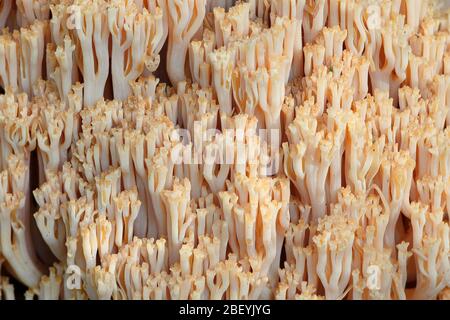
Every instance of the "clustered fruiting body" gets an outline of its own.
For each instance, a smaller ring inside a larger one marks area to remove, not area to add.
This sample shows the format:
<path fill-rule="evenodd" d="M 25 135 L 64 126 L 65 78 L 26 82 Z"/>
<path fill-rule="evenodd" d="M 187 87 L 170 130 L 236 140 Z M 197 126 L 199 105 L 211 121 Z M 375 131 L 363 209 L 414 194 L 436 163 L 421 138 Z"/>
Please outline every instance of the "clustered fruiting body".
<path fill-rule="evenodd" d="M 27 287 L 25 299 L 448 299 L 450 295 L 450 13 L 438 7 L 439 0 L 251 0 L 247 1 L 213 0 L 0 0 L 0 28 L 9 27 L 0 36 L 0 130 L 0 299 L 22 298 L 15 286 L 18 282 Z"/>

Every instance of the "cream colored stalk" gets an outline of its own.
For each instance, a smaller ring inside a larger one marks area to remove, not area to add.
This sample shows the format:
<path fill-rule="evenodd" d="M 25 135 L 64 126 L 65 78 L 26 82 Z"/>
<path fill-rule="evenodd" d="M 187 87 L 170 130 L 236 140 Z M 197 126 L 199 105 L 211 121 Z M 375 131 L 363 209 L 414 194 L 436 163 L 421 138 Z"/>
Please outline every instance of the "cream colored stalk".
<path fill-rule="evenodd" d="M 107 12 L 103 0 L 94 0 L 90 1 L 80 0 L 80 2 L 74 3 L 80 6 L 80 10 L 82 25 L 81 27 L 77 27 L 71 32 L 72 38 L 76 46 L 76 56 L 78 66 L 83 77 L 84 85 L 84 106 L 92 106 L 103 97 L 105 86 L 109 72 L 109 43 L 110 33 L 108 29 L 108 21 Z"/>
<path fill-rule="evenodd" d="M 397 261 L 397 272 L 393 277 L 395 294 L 396 298 L 400 300 L 406 300 L 406 287 L 408 275 L 408 259 L 414 254 L 408 250 L 409 243 L 403 241 L 396 246 L 398 254 Z"/>
<path fill-rule="evenodd" d="M 283 103 L 285 90 L 284 83 L 284 74 L 282 65 L 284 61 L 281 58 L 278 63 L 274 62 L 272 66 L 269 70 L 263 69 L 258 69 L 256 73 L 256 77 L 258 92 L 258 105 L 264 113 L 264 125 L 265 129 L 269 130 L 269 135 L 273 130 L 279 135 L 279 139 L 281 139 L 280 129 L 281 131 L 281 121 L 280 117 L 282 105 Z"/>
<path fill-rule="evenodd" d="M 258 96 L 257 87 L 257 83 L 256 78 L 254 72 L 249 71 L 248 66 L 240 65 L 233 71 L 232 80 L 233 97 L 237 107 L 241 113 L 245 113 L 251 115 L 255 115 L 255 111 L 257 103 Z"/>
<path fill-rule="evenodd" d="M 214 19 L 214 30 L 215 34 L 216 48 L 226 47 L 230 47 L 231 43 L 248 35 L 250 30 L 250 4 L 245 2 L 239 3 L 232 7 L 226 13 L 223 7 L 217 7 L 213 9 Z"/>
<path fill-rule="evenodd" d="M 203 90 L 211 86 L 212 72 L 210 63 L 208 58 L 213 49 L 215 45 L 214 40 L 214 35 L 211 30 L 205 29 L 203 33 L 203 39 L 200 41 L 191 41 L 189 48 L 189 61 L 190 73 L 192 77 L 193 82 L 198 83 Z"/>
<path fill-rule="evenodd" d="M 294 267 L 289 265 L 286 262 L 284 269 L 279 269 L 279 276 L 280 280 L 277 285 L 274 295 L 275 300 L 293 300 L 298 291 L 299 292 L 301 277 L 294 269 Z"/>
<path fill-rule="evenodd" d="M 234 49 L 229 49 L 221 48 L 214 51 L 209 54 L 209 60 L 211 64 L 212 68 L 212 84 L 215 90 L 220 108 L 221 113 L 231 115 L 233 111 L 232 96 L 232 75 L 234 67 L 235 58 L 234 57 Z"/>
<path fill-rule="evenodd" d="M 385 236 L 385 243 L 386 247 L 394 250 L 396 241 L 395 236 L 397 224 L 400 216 L 401 209 L 403 204 L 409 197 L 415 161 L 411 159 L 407 152 L 403 151 L 397 152 L 388 152 L 390 151 L 384 153 L 377 179 L 377 183 L 381 190 L 384 198 L 389 207 L 389 221 Z"/>
<path fill-rule="evenodd" d="M 213 97 L 213 90 L 210 88 L 202 89 L 201 90 L 197 84 L 190 86 L 183 81 L 179 83 L 177 93 L 179 100 L 178 106 L 184 128 L 189 130 L 191 140 L 194 144 L 198 144 L 202 140 L 196 140 L 198 134 L 204 135 L 208 132 L 204 130 L 215 130 L 217 126 L 219 107 Z M 199 144 L 194 147 L 201 149 Z"/>
<path fill-rule="evenodd" d="M 320 31 L 326 24 L 328 13 L 328 5 L 327 1 L 323 0 L 315 1 L 307 0 L 304 8 L 303 27 L 305 39 L 305 43 L 309 43 L 313 42 L 318 35 Z"/>
<path fill-rule="evenodd" d="M 261 19 L 264 23 L 268 24 L 269 20 L 270 5 L 271 4 L 266 1 L 262 0 L 249 0 L 250 6 L 250 17 L 253 21 L 256 17 L 257 18 Z"/>
<path fill-rule="evenodd" d="M 0 83 L 6 88 L 11 87 L 14 91 L 18 89 L 26 93 L 31 97 L 33 92 L 33 87 L 39 79 L 43 78 L 43 66 L 46 41 L 48 37 L 48 22 L 44 21 L 37 21 L 28 28 L 23 28 L 19 31 L 15 30 L 12 34 L 6 33 L 0 37 Z"/>
<path fill-rule="evenodd" d="M 188 235 L 194 224 L 195 216 L 191 211 L 189 206 L 190 192 L 190 188 L 191 188 L 189 180 L 185 179 L 182 181 L 175 181 L 174 183 L 173 190 L 165 190 L 161 192 L 161 195 L 165 210 L 165 218 L 166 224 L 161 226 L 166 226 L 166 230 L 161 233 L 168 236 L 169 263 L 172 264 L 179 260 L 179 250 L 181 247 L 183 241 Z"/>
<path fill-rule="evenodd" d="M 306 43 L 303 48 L 304 56 L 304 76 L 310 76 L 313 72 L 313 71 L 317 69 L 324 64 L 325 60 L 325 49 L 323 45 Z"/>
<path fill-rule="evenodd" d="M 408 43 L 408 38 L 411 33 L 409 26 L 404 24 L 403 17 L 397 16 L 388 21 L 381 29 L 373 29 L 369 31 L 369 40 L 366 55 L 370 62 L 370 67 L 369 72 L 371 83 L 373 88 L 380 89 L 384 91 L 389 91 L 396 104 L 398 94 L 397 92 L 400 85 L 406 78 L 406 70 L 408 65 L 409 55 L 411 49 Z"/>
<path fill-rule="evenodd" d="M 78 17 L 72 16 L 72 19 L 73 20 L 68 20 L 74 12 L 70 12 L 70 9 L 68 10 L 66 2 L 62 1 L 62 2 L 50 4 L 50 9 L 52 18 L 50 20 L 50 27 L 52 42 L 57 46 L 63 45 L 65 36 L 68 35 L 69 30 L 69 26 L 77 22 L 77 21 L 73 19 Z"/>
<path fill-rule="evenodd" d="M 138 134 L 131 136 L 131 154 L 136 175 L 136 182 L 140 198 L 142 202 L 141 211 L 136 221 L 135 228 L 136 235 L 141 236 L 156 237 L 166 231 L 162 226 L 156 219 L 162 219 L 164 215 L 162 211 L 160 193 L 165 188 L 170 188 L 174 172 L 174 164 L 171 160 L 171 148 L 161 148 L 164 143 L 169 140 L 168 135 L 173 131 L 173 125 L 168 118 L 164 118 L 154 119 L 150 124 L 151 129 L 146 135 Z"/>
<path fill-rule="evenodd" d="M 40 167 L 44 170 L 40 174 L 40 179 L 42 183 L 47 171 L 56 171 L 60 169 L 65 161 L 67 161 L 69 157 L 69 149 L 71 145 L 75 140 L 73 136 L 74 132 L 75 112 L 72 110 L 62 111 L 64 110 L 57 110 L 52 106 L 44 106 L 41 111 L 40 123 L 36 134 L 39 156 L 39 160 L 43 162 Z"/>
<path fill-rule="evenodd" d="M 112 167 L 97 176 L 94 177 L 96 193 L 94 200 L 95 206 L 98 211 L 100 215 L 107 215 L 108 218 L 113 219 L 114 215 L 113 208 L 113 199 L 119 194 L 122 189 L 121 180 L 121 169 Z"/>
<path fill-rule="evenodd" d="M 35 130 L 34 131 L 37 112 L 37 109 L 28 102 L 27 94 L 23 93 L 15 96 L 11 91 L 7 91 L 5 95 L 0 96 L 0 104 L 2 107 L 1 112 L 0 125 L 1 167 L 3 171 L 9 166 L 8 159 L 10 155 L 15 155 L 24 158 L 25 161 L 29 161 L 31 151 L 35 149 L 36 145 Z"/>
<path fill-rule="evenodd" d="M 415 33 L 419 28 L 421 20 L 425 17 L 427 10 L 428 1 L 412 0 L 403 0 L 401 13 L 405 15 L 406 19 L 406 23 L 410 26 Z"/>
<path fill-rule="evenodd" d="M 1 253 L 6 259 L 11 267 L 13 272 L 19 280 L 29 287 L 33 287 L 37 285 L 41 276 L 45 270 L 42 264 L 38 258 L 33 243 L 31 232 L 30 197 L 29 192 L 29 170 L 24 160 L 17 156 L 11 155 L 8 160 L 9 164 L 7 170 L 1 172 L 0 209 L 0 227 L 1 231 L 0 244 Z"/>
<path fill-rule="evenodd" d="M 143 76 L 139 77 L 135 82 L 131 83 L 130 84 L 132 95 L 136 96 L 140 96 L 144 98 L 151 98 L 151 99 L 155 98 L 156 94 L 156 89 L 158 85 L 159 81 L 159 79 L 154 77 L 155 76 L 151 75 L 147 77 Z"/>
<path fill-rule="evenodd" d="M 372 182 L 378 171 L 381 163 L 384 146 L 384 139 L 373 140 L 369 138 L 369 132 L 356 114 L 350 117 L 347 128 L 348 128 L 345 146 L 345 163 L 344 168 L 346 184 L 350 186 L 355 193 L 361 192 L 365 192 L 370 189 Z"/>
<path fill-rule="evenodd" d="M 347 32 L 345 29 L 341 29 L 339 26 L 329 27 L 324 27 L 322 30 L 320 35 L 316 38 L 316 43 L 323 45 L 325 48 L 325 62 L 328 66 L 330 63 L 332 58 L 340 59 L 342 56 L 344 48 L 344 42 L 347 36 Z"/>
<path fill-rule="evenodd" d="M 136 179 L 135 170 L 132 164 L 131 143 L 133 139 L 133 135 L 136 132 L 129 130 L 117 130 L 112 132 L 110 136 L 110 143 L 112 151 L 112 158 L 116 158 L 115 159 L 116 164 L 120 167 L 122 175 L 122 182 L 125 190 L 129 190 L 136 186 Z"/>
<path fill-rule="evenodd" d="M 15 92 L 19 87 L 18 79 L 20 67 L 20 60 L 17 54 L 17 50 L 18 50 L 16 41 L 13 39 L 12 35 L 7 33 L 7 34 L 0 35 L 0 83 L 5 89 L 9 88 Z"/>
<path fill-rule="evenodd" d="M 307 89 L 307 94 L 312 98 L 314 98 L 315 104 L 319 107 L 318 115 L 322 115 L 327 107 L 329 94 L 328 93 L 330 87 L 331 89 L 331 83 L 333 80 L 333 75 L 326 66 L 319 66 L 316 70 L 312 72 L 311 76 L 305 78 L 305 86 Z M 340 86 L 338 83 L 335 87 Z"/>
<path fill-rule="evenodd" d="M 425 26 L 424 34 L 419 34 L 412 36 L 410 40 L 411 50 L 414 55 L 423 59 L 423 62 L 428 63 L 432 72 L 432 76 L 441 73 L 443 65 L 446 43 L 447 42 L 446 38 L 443 34 L 437 33 L 437 34 L 428 33 Z M 419 76 L 425 76 L 423 73 Z"/>
<path fill-rule="evenodd" d="M 293 79 L 303 75 L 304 70 L 303 61 L 303 38 L 302 29 L 304 12 L 305 2 L 307 0 L 271 0 L 271 10 L 270 14 L 271 18 L 271 22 L 273 25 L 276 16 L 281 17 L 286 17 L 292 20 L 296 20 L 294 35 L 294 40 L 293 57 L 291 69 L 289 79 Z"/>
<path fill-rule="evenodd" d="M 367 44 L 368 35 L 367 32 L 367 28 L 364 20 L 367 9 L 365 3 L 357 0 L 342 1 L 336 0 L 330 0 L 330 14 L 328 22 L 328 26 L 340 25 L 341 29 L 347 30 L 347 36 L 345 40 L 346 48 L 356 55 L 362 55 Z M 379 17 L 375 16 L 373 17 L 376 19 Z M 337 12 L 341 12 L 340 16 Z"/>
<path fill-rule="evenodd" d="M 214 269 L 206 271 L 206 284 L 209 289 L 210 293 L 209 300 L 221 300 L 224 296 L 226 291 L 230 284 L 229 281 L 229 272 L 227 267 L 226 267 L 224 262 L 220 262 Z"/>
<path fill-rule="evenodd" d="M 288 132 L 289 143 L 283 143 L 284 159 L 284 172 L 294 184 L 300 196 L 303 203 L 311 205 L 312 209 L 312 222 L 317 223 L 319 218 L 323 217 L 327 211 L 327 201 L 326 184 L 331 164 L 336 154 L 339 154 L 340 148 L 339 139 L 335 139 L 332 134 L 325 137 L 325 131 L 317 131 L 318 127 L 317 120 L 310 114 L 302 114 L 297 116 L 293 123 L 289 125 Z"/>
<path fill-rule="evenodd" d="M 44 275 L 42 276 L 38 285 L 36 288 L 30 288 L 25 294 L 25 300 L 33 300 L 35 295 L 37 296 L 38 300 L 57 300 L 60 298 L 61 286 L 63 280 L 61 274 L 62 270 L 62 266 L 58 266 L 54 267 L 49 267 L 49 275 Z"/>
<path fill-rule="evenodd" d="M 95 291 L 93 275 L 93 271 L 96 265 L 96 262 L 99 249 L 99 241 L 98 236 L 96 232 L 96 223 L 92 222 L 91 224 L 85 225 L 80 228 L 80 236 L 82 252 L 85 263 L 85 269 L 83 273 L 83 278 L 84 290 L 90 299 L 98 299 Z"/>
<path fill-rule="evenodd" d="M 280 68 L 283 75 L 283 79 L 285 86 L 288 82 L 293 58 L 293 54 L 295 39 L 295 33 L 297 22 L 295 19 L 291 20 L 285 17 L 276 17 L 272 26 L 268 29 L 264 29 L 256 40 L 257 42 L 255 53 L 255 57 L 258 67 L 275 68 Z"/>
<path fill-rule="evenodd" d="M 58 46 L 53 54 L 54 46 L 47 46 L 46 59 L 47 57 L 47 69 L 48 77 L 54 81 L 58 89 L 60 99 L 68 103 L 68 96 L 71 91 L 72 86 L 78 79 L 78 73 L 74 71 L 74 67 L 73 56 L 75 48 L 69 36 L 65 35 L 63 46 Z M 53 63 L 53 68 L 49 68 Z"/>
<path fill-rule="evenodd" d="M 296 294 L 295 296 L 295 300 L 323 300 L 326 298 L 322 296 L 317 294 L 316 293 L 317 289 L 312 285 L 308 284 L 305 280 L 301 284 L 301 294 Z"/>
<path fill-rule="evenodd" d="M 306 234 L 308 227 L 307 223 L 301 218 L 297 224 L 291 224 L 286 232 L 285 243 L 285 247 L 286 257 L 285 268 L 290 265 L 292 266 L 292 271 L 300 281 L 304 278 L 306 274 L 306 256 L 304 250 L 305 245 L 306 247 Z"/>
<path fill-rule="evenodd" d="M 338 192 L 343 185 L 342 178 L 342 160 L 345 148 L 344 141 L 346 136 L 347 120 L 349 116 L 349 113 L 337 107 L 329 107 L 326 114 L 327 120 L 327 125 L 328 133 L 331 138 L 336 149 L 333 156 L 330 166 L 327 186 L 328 200 L 333 203 L 337 202 Z"/>
<path fill-rule="evenodd" d="M 448 251 L 449 253 L 449 228 L 448 223 L 442 221 L 443 216 L 442 211 L 434 212 L 429 212 L 425 206 L 425 210 L 413 210 L 411 214 L 411 219 L 413 231 L 413 251 L 416 263 L 417 280 L 417 284 L 412 296 L 413 299 L 435 299 L 440 291 L 449 285 L 450 277 Z"/>
<path fill-rule="evenodd" d="M 231 139 L 227 139 L 226 135 L 216 135 L 212 141 L 204 146 L 203 153 L 203 175 L 210 189 L 214 193 L 225 190 L 225 183 L 229 175 L 231 167 L 230 159 L 226 157 L 233 154 L 233 145 L 230 145 Z"/>
<path fill-rule="evenodd" d="M 420 202 L 430 207 L 431 211 L 441 210 L 446 207 L 446 193 L 448 188 L 448 184 L 449 180 L 447 180 L 442 176 L 432 177 L 427 175 L 421 179 L 416 181 L 417 191 L 419 198 Z"/>
<path fill-rule="evenodd" d="M 235 0 L 208 0 L 207 3 L 206 8 L 208 13 L 212 12 L 215 8 L 219 7 L 223 8 L 227 10 L 233 6 L 234 6 Z"/>
<path fill-rule="evenodd" d="M 354 96 L 355 101 L 363 99 L 366 97 L 369 91 L 369 62 L 366 57 L 362 56 L 360 57 L 352 57 L 352 63 L 355 68 L 355 72 L 353 80 Z"/>
<path fill-rule="evenodd" d="M 134 232 L 134 223 L 136 219 L 139 212 L 141 202 L 138 198 L 138 193 L 134 190 L 129 191 L 125 191 L 121 192 L 118 196 L 113 199 L 114 203 L 114 208 L 115 224 L 113 225 L 114 233 L 114 241 L 115 245 L 119 248 L 124 244 L 131 243 L 133 238 Z"/>
<path fill-rule="evenodd" d="M 176 162 L 175 171 L 175 175 L 180 178 L 188 178 L 191 183 L 192 188 L 191 191 L 191 195 L 193 199 L 197 199 L 202 197 L 207 190 L 202 170 L 203 163 L 201 150 L 195 148 L 193 143 L 188 143 L 190 144 L 180 146 L 180 151 L 176 153 L 178 158 Z"/>
<path fill-rule="evenodd" d="M 2 0 L 0 4 L 0 28 L 2 29 L 6 26 L 8 18 L 9 18 L 13 3 L 13 0 Z"/>
<path fill-rule="evenodd" d="M 450 134 L 450 129 L 447 128 L 442 131 L 438 131 L 436 127 L 432 124 L 428 123 L 420 136 L 418 142 L 418 148 L 416 172 L 417 178 L 421 178 L 427 175 L 434 177 L 441 175 L 445 177 L 450 176 L 450 172 L 448 164 L 450 160 L 450 147 L 448 138 Z"/>
<path fill-rule="evenodd" d="M 226 293 L 226 299 L 237 299 L 241 300 L 256 299 L 261 299 L 265 290 L 267 289 L 268 278 L 260 275 L 257 271 L 247 271 L 243 266 L 239 266 L 236 262 L 236 257 L 232 255 L 229 255 L 229 259 L 225 260 L 225 265 L 229 272 L 229 286 Z"/>
<path fill-rule="evenodd" d="M 319 278 L 325 290 L 326 299 L 337 299 L 341 298 L 350 280 L 352 260 L 352 250 L 354 238 L 354 226 L 351 221 L 342 216 L 336 215 L 330 215 L 320 220 L 316 235 L 312 238 L 318 252 L 318 257 L 316 270 Z"/>
<path fill-rule="evenodd" d="M 63 219 L 60 212 L 62 206 L 63 190 L 59 176 L 53 172 L 47 172 L 47 181 L 41 184 L 40 188 L 33 191 L 34 197 L 39 206 L 39 210 L 34 215 L 37 226 L 44 240 L 56 258 L 61 261 L 65 260 L 66 251 L 65 242 L 66 239 L 65 226 Z M 66 182 L 70 184 L 70 179 Z"/>
<path fill-rule="evenodd" d="M 39 21 L 39 20 L 26 29 L 21 29 L 20 33 L 16 32 L 13 35 L 18 45 L 20 60 L 20 65 L 19 82 L 21 90 L 25 92 L 31 97 L 33 92 L 33 87 L 39 79 L 43 78 L 43 65 L 45 50 L 45 44 L 48 37 L 48 21 Z"/>
<path fill-rule="evenodd" d="M 219 192 L 219 198 L 225 219 L 229 229 L 231 251 L 238 257 L 243 258 L 247 256 L 254 260 L 249 261 L 253 269 L 256 268 L 261 275 L 269 277 L 269 280 L 273 285 L 277 269 L 272 266 L 275 260 L 279 257 L 278 252 L 281 252 L 282 239 L 277 239 L 278 233 L 283 234 L 286 227 L 283 222 L 285 213 L 287 214 L 287 201 L 284 196 L 276 200 L 270 198 L 274 181 L 270 178 L 263 178 L 259 179 L 246 177 L 238 174 L 235 178 L 234 192 Z M 257 230 L 261 230 L 262 234 L 261 240 L 257 236 Z M 282 207 L 286 209 L 282 211 Z"/>
<path fill-rule="evenodd" d="M 429 86 L 432 95 L 431 99 L 433 99 L 436 107 L 435 110 L 438 111 L 434 114 L 436 115 L 435 120 L 436 124 L 439 128 L 443 128 L 443 123 L 442 118 L 444 115 L 446 119 L 445 123 L 447 124 L 450 123 L 450 75 L 436 75 L 433 79 Z"/>
<path fill-rule="evenodd" d="M 9 282 L 9 278 L 7 277 L 0 277 L 0 300 L 15 300 L 14 286 Z"/>

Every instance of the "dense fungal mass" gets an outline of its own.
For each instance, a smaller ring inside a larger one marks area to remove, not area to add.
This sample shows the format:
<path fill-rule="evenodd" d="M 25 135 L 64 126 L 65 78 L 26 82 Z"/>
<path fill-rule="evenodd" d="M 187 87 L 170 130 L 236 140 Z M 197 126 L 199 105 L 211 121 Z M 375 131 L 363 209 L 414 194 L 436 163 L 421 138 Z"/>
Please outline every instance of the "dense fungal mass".
<path fill-rule="evenodd" d="M 450 299 L 450 13 L 443 9 L 439 0 L 246 0 L 0 0 L 0 82 L 0 299 L 438 299 Z"/>

